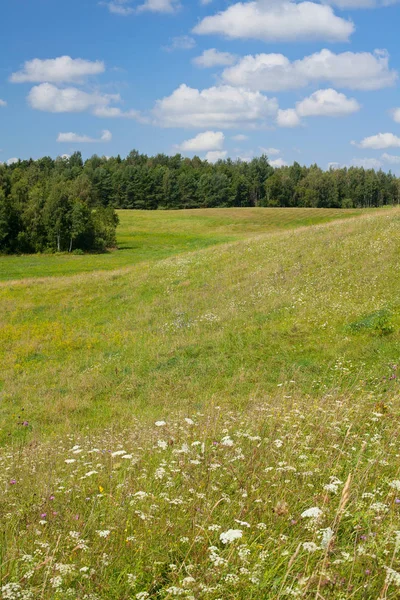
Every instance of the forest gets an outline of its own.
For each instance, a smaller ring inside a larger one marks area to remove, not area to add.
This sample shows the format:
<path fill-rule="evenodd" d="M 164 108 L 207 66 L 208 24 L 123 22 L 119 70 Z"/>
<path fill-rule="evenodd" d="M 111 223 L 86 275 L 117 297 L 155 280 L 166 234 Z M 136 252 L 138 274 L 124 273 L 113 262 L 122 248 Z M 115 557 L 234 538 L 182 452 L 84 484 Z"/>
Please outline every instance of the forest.
<path fill-rule="evenodd" d="M 316 165 L 302 166 L 296 162 L 291 166 L 272 168 L 265 154 L 248 162 L 226 159 L 212 164 L 196 156 L 191 159 L 178 154 L 174 156 L 161 154 L 151 157 L 133 150 L 126 158 L 93 156 L 84 162 L 79 151 L 69 156 L 19 161 L 10 165 L 0 164 L 0 253 L 68 252 L 101 251 L 115 246 L 115 234 L 118 218 L 115 209 L 172 209 L 226 207 L 293 207 L 336 208 L 374 207 L 400 203 L 400 179 L 389 173 L 356 167 L 323 170 Z"/>

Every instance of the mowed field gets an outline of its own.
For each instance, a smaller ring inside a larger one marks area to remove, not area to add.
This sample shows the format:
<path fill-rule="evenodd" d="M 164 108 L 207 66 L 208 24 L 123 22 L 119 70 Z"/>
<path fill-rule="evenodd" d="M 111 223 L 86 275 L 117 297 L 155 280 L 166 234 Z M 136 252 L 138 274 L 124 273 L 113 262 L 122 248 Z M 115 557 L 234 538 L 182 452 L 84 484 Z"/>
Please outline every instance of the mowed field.
<path fill-rule="evenodd" d="M 1 586 L 4 599 L 172 599 L 178 597 L 209 600 L 277 598 L 353 599 L 396 599 L 400 592 L 400 555 L 399 392 L 397 374 L 400 345 L 400 209 L 367 212 L 301 209 L 217 209 L 145 213 L 132 211 L 120 212 L 119 251 L 93 256 L 0 257 L 0 441 Z"/>

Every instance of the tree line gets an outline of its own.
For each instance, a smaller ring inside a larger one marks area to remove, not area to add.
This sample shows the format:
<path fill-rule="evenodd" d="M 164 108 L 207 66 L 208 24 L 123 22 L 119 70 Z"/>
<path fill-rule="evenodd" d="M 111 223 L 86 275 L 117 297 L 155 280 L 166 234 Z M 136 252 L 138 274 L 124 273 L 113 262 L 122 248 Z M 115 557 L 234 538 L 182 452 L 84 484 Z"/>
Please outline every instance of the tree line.
<path fill-rule="evenodd" d="M 305 167 L 296 162 L 291 166 L 272 168 L 265 154 L 248 162 L 226 159 L 212 164 L 196 156 L 192 159 L 183 157 L 179 154 L 172 156 L 161 154 L 152 157 L 133 151 L 125 158 L 94 156 L 83 162 L 81 152 L 75 152 L 73 156 L 20 161 L 10 165 L 0 164 L 0 252 L 84 251 L 103 250 L 116 244 L 115 232 L 118 221 L 115 209 L 168 209 L 260 206 L 341 208 L 372 207 L 400 203 L 400 180 L 391 173 L 358 167 L 323 170 L 316 165 Z"/>

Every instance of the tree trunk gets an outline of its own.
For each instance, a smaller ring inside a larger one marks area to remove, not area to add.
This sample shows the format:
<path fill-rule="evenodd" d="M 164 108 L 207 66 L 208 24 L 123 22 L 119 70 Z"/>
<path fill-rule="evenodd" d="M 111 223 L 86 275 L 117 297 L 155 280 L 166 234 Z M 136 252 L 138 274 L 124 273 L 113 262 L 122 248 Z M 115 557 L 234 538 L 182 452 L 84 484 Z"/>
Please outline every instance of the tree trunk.
<path fill-rule="evenodd" d="M 61 251 L 60 244 L 60 236 L 61 235 L 57 234 L 57 251 L 59 252 Z"/>
<path fill-rule="evenodd" d="M 73 240 L 71 236 L 69 250 L 70 254 L 72 250 L 72 248 Z"/>

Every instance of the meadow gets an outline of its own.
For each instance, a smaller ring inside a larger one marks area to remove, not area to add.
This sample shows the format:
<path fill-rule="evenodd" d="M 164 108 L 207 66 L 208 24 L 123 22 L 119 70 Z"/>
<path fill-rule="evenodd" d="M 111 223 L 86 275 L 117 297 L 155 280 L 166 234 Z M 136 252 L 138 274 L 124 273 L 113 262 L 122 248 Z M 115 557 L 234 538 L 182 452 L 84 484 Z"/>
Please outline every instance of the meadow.
<path fill-rule="evenodd" d="M 192 211 L 120 212 L 119 250 L 102 255 L 83 256 L 51 255 L 0 257 L 0 404 L 0 522 L 0 588 L 4 599 L 140 600 L 185 598 L 199 600 L 312 598 L 316 600 L 382 600 L 400 597 L 400 504 L 398 379 L 400 307 L 400 210 L 348 211 L 313 209 L 217 209 Z"/>

